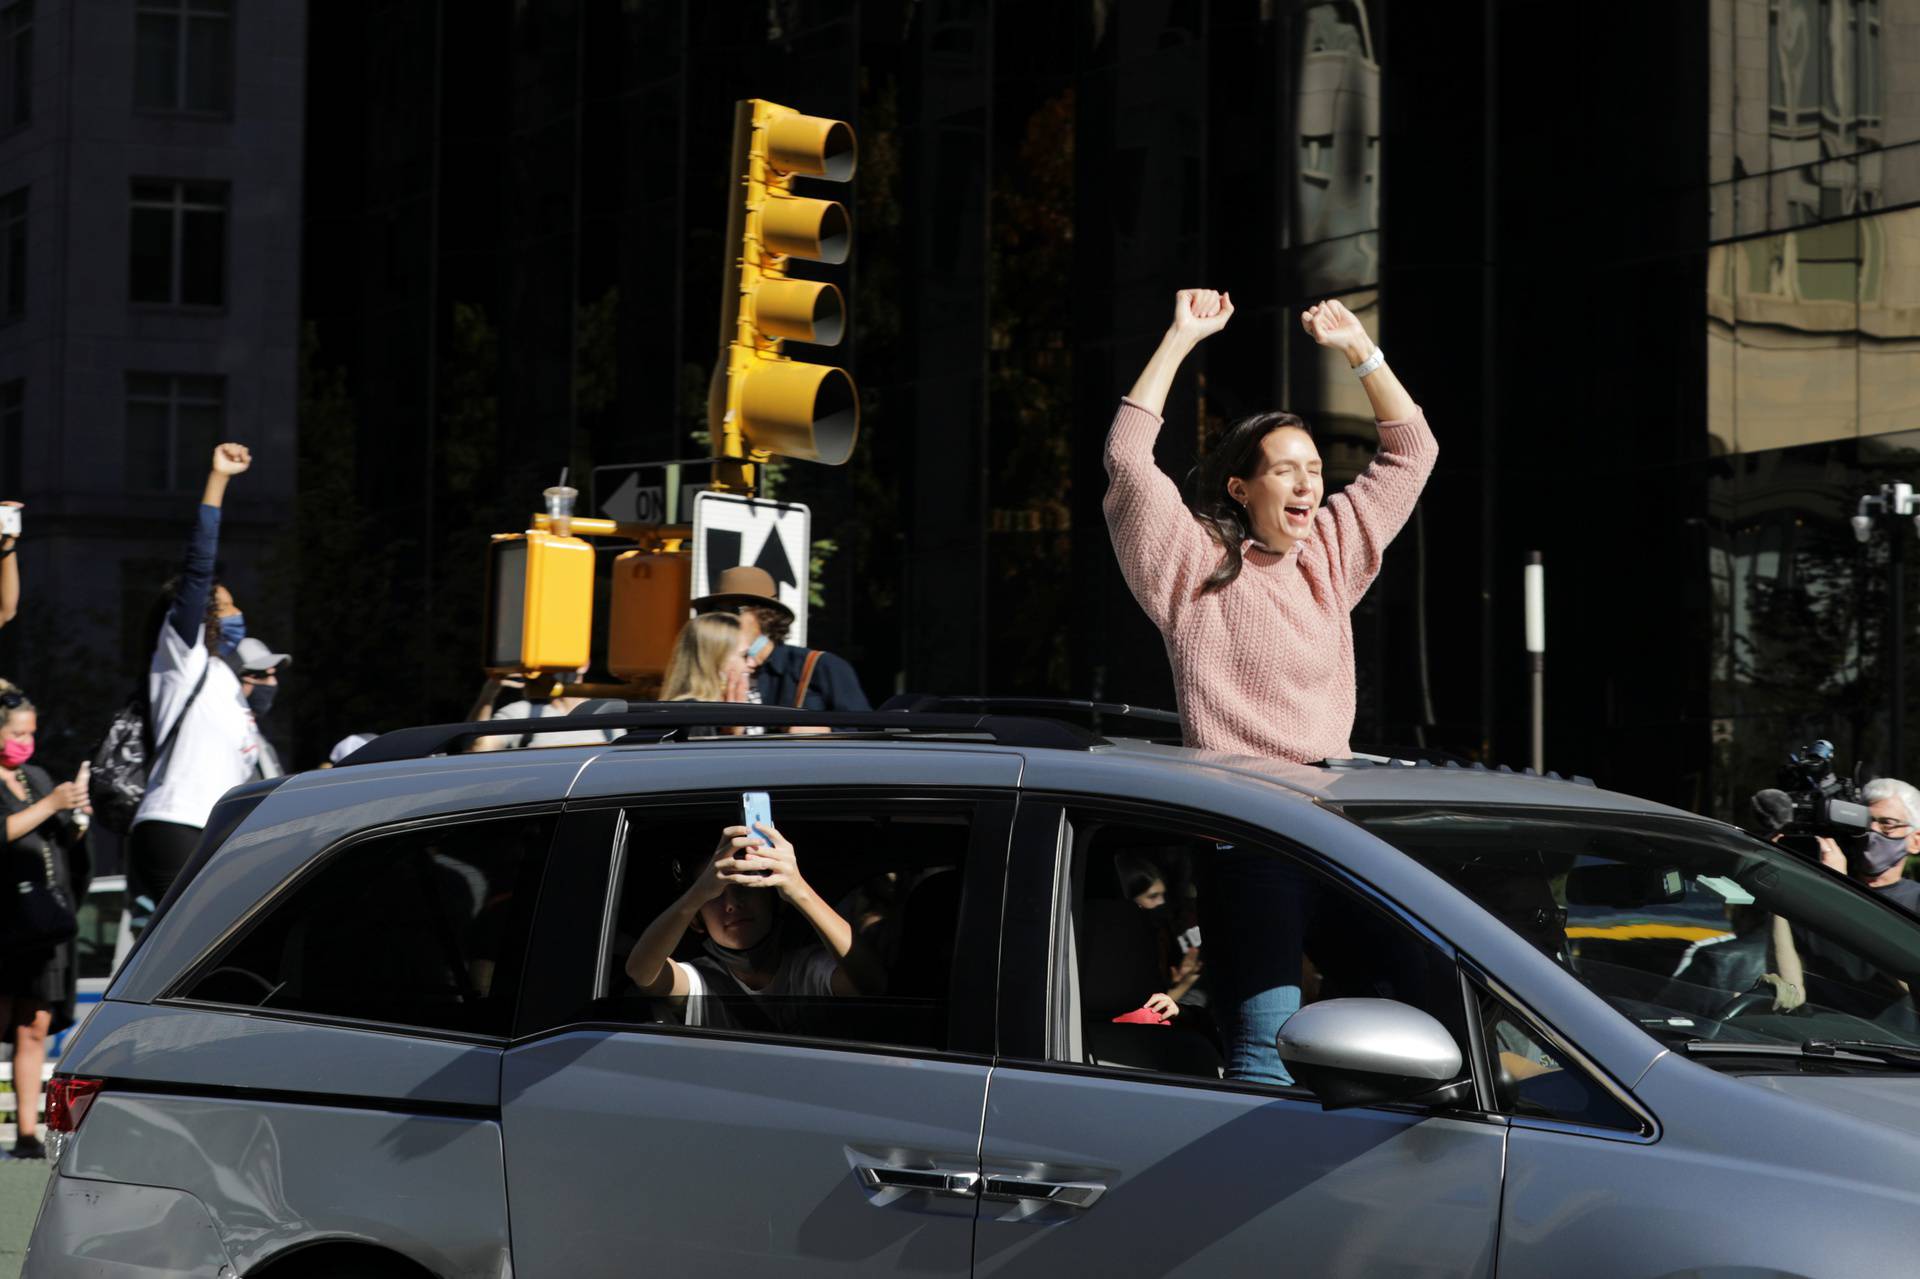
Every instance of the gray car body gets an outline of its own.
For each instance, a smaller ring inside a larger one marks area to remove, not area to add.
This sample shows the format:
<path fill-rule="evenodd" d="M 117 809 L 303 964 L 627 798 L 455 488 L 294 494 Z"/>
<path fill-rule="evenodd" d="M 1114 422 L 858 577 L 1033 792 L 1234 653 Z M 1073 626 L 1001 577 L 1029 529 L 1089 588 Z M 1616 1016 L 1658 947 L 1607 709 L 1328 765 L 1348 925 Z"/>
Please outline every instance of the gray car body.
<path fill-rule="evenodd" d="M 1903 1271 L 1920 1232 L 1920 1077 L 1729 1076 L 1672 1054 L 1463 894 L 1333 810 L 1344 802 L 1495 804 L 1700 819 L 1626 796 L 1552 780 L 1447 768 L 1306 768 L 1127 742 L 1080 751 L 929 741 L 763 740 L 551 749 L 359 766 L 292 777 L 253 808 L 144 940 L 65 1057 L 63 1071 L 112 1081 L 59 1158 L 24 1267 L 27 1279 L 67 1279 L 111 1263 L 131 1274 L 263 1275 L 288 1258 L 333 1256 L 349 1270 L 378 1251 L 444 1279 L 731 1268 L 772 1273 L 901 1268 L 938 1273 L 1224 1273 L 1277 1263 L 1268 1245 L 1285 1238 L 1287 1272 L 1545 1275 L 1828 1275 Z M 717 773 L 764 790 L 848 783 L 1153 803 L 1271 831 L 1314 852 L 1496 984 L 1647 1122 L 1639 1135 L 1487 1114 L 1465 1119 L 1392 1107 L 1323 1113 L 1309 1103 L 1033 1070 L 1018 1062 L 938 1063 L 812 1047 L 749 1044 L 780 1087 L 741 1089 L 725 1121 L 755 1150 L 768 1185 L 851 1184 L 850 1168 L 819 1169 L 818 1150 L 845 1156 L 894 1140 L 996 1170 L 1074 1171 L 1154 1188 L 1167 1217 L 1151 1224 L 1092 1207 L 1074 1222 L 954 1203 L 859 1201 L 834 1188 L 797 1228 L 802 1255 L 776 1259 L 735 1242 L 672 1237 L 729 1173 L 693 1160 L 679 1171 L 684 1198 L 630 1195 L 599 1215 L 569 1207 L 585 1187 L 625 1186 L 637 1173 L 633 1155 L 595 1143 L 596 1118 L 685 1159 L 730 1057 L 699 1037 L 621 1043 L 564 1034 L 522 1047 L 164 1001 L 168 986 L 330 849 L 369 828 L 711 789 Z M 653 1085 L 640 1096 L 594 1092 L 638 1060 Z M 519 1142 L 549 1142 L 536 1172 L 511 1166 Z"/>

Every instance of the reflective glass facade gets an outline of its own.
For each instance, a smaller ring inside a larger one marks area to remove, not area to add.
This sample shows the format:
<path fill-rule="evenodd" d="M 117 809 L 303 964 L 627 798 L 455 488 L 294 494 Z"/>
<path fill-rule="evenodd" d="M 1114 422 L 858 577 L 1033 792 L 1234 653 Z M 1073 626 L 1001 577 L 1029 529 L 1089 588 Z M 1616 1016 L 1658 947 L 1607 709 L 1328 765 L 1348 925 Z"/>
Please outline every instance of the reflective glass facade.
<path fill-rule="evenodd" d="M 850 338 L 836 350 L 863 393 L 863 442 L 845 468 L 789 467 L 780 492 L 814 506 L 822 602 L 809 634 L 855 663 L 869 691 L 1046 692 L 1169 704 L 1165 648 L 1121 583 L 1102 518 L 1102 443 L 1116 403 L 1158 341 L 1176 288 L 1210 283 L 1233 291 L 1237 319 L 1197 353 L 1170 400 L 1159 459 L 1184 477 L 1219 427 L 1243 413 L 1284 406 L 1313 420 L 1336 483 L 1364 466 L 1375 441 L 1363 394 L 1346 367 L 1304 339 L 1297 308 L 1338 294 L 1372 325 L 1441 439 L 1440 469 L 1354 620 L 1361 697 L 1354 741 L 1524 765 L 1529 711 L 1519 585 L 1529 551 L 1548 562 L 1548 765 L 1688 807 L 1728 812 L 1799 735 L 1846 736 L 1819 717 L 1867 688 L 1881 642 L 1845 520 L 1861 488 L 1892 472 L 1911 388 L 1914 141 L 1913 0 L 1563 6 L 1351 0 L 483 0 L 435 6 L 340 2 L 312 8 L 304 309 L 309 320 L 301 472 L 320 533 L 300 575 L 312 702 L 300 702 L 303 739 L 456 714 L 472 700 L 486 534 L 516 528 L 559 468 L 697 455 L 717 328 L 731 104 L 756 95 L 853 124 L 862 148 L 851 208 Z M 340 598 L 369 611 L 362 626 L 329 625 Z M 1792 619 L 1840 608 L 1813 639 Z M 1824 553 L 1840 567 L 1811 577 L 1792 566 Z"/>
<path fill-rule="evenodd" d="M 1920 206 L 1920 7 L 1902 0 L 1719 0 L 1713 5 L 1709 118 L 1710 187 L 1706 265 L 1707 437 L 1711 456 L 1709 559 L 1714 623 L 1709 651 L 1715 807 L 1735 812 L 1791 745 L 1820 736 L 1834 740 L 1844 761 L 1863 760 L 1870 771 L 1910 770 L 1920 755 L 1920 737 L 1896 742 L 1892 725 L 1913 708 L 1891 705 L 1893 627 L 1903 625 L 1912 643 L 1910 570 L 1888 564 L 1917 534 L 1907 522 L 1881 527 L 1863 545 L 1848 525 L 1859 498 L 1886 483 L 1920 480 Z M 1890 571 L 1906 585 L 1905 616 L 1891 615 Z"/>

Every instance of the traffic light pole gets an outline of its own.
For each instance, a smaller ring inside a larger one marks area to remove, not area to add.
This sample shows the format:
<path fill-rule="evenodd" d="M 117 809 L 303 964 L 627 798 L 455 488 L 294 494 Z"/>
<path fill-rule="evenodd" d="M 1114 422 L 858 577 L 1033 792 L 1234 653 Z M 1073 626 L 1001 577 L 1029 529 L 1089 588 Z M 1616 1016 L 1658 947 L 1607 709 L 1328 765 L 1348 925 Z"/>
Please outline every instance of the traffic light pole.
<path fill-rule="evenodd" d="M 709 432 L 713 458 L 711 487 L 717 491 L 756 494 L 758 465 L 748 457 L 737 411 L 731 402 L 730 388 L 734 379 L 733 354 L 740 337 L 741 297 L 750 284 L 743 277 L 751 255 L 746 252 L 746 223 L 753 196 L 750 168 L 754 128 L 755 101 L 745 100 L 737 102 L 729 167 L 730 181 L 745 190 L 736 190 L 729 202 L 725 246 L 735 258 L 727 270 L 721 305 L 718 341 L 719 356 L 709 390 Z"/>
<path fill-rule="evenodd" d="M 844 183 L 852 178 L 856 164 L 854 134 L 843 122 L 808 116 L 759 98 L 736 104 L 727 221 L 728 261 L 720 310 L 719 353 L 709 390 L 708 421 L 713 458 L 712 488 L 753 496 L 764 464 L 775 455 L 840 465 L 849 457 L 858 434 L 858 396 L 850 376 L 841 368 L 797 361 L 783 354 L 788 339 L 827 347 L 840 343 L 846 328 L 845 298 L 834 284 L 790 277 L 791 259 L 842 264 L 850 253 L 851 223 L 843 204 L 797 195 L 792 188 L 796 176 Z"/>

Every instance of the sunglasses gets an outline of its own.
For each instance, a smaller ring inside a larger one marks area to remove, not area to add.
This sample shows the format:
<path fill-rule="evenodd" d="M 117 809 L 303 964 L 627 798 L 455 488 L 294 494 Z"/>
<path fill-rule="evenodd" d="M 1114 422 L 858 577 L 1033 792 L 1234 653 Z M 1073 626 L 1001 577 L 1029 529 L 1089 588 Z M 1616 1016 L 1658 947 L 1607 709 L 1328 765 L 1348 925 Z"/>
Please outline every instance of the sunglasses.
<path fill-rule="evenodd" d="M 18 691 L 8 691 L 0 694 L 0 708 L 9 711 L 16 709 L 26 704 L 28 700 L 24 694 Z"/>

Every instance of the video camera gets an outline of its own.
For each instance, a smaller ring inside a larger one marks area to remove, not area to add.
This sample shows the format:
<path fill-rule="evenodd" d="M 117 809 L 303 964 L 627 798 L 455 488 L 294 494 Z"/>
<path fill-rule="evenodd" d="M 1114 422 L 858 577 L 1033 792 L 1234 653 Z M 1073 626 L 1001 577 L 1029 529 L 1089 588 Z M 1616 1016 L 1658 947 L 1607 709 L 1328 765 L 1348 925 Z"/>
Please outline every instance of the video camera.
<path fill-rule="evenodd" d="M 1777 788 L 1758 791 L 1751 800 L 1764 835 L 1823 836 L 1839 842 L 1843 851 L 1856 852 L 1863 850 L 1871 819 L 1857 779 L 1848 780 L 1838 777 L 1833 766 L 1834 748 L 1830 741 L 1820 740 L 1791 752 L 1777 776 Z"/>

